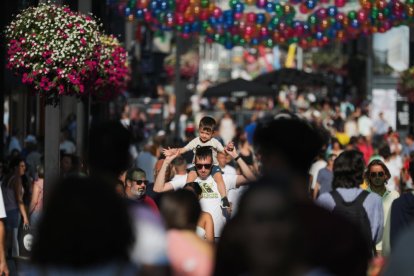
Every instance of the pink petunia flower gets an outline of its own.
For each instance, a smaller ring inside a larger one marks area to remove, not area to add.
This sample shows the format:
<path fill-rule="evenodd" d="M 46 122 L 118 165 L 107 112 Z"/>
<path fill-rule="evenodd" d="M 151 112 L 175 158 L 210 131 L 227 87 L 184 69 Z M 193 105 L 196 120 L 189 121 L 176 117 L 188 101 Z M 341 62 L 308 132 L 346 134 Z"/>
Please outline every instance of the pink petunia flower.
<path fill-rule="evenodd" d="M 64 87 L 61 83 L 58 88 L 58 93 L 60 94 L 64 94 L 65 90 L 64 91 Z"/>

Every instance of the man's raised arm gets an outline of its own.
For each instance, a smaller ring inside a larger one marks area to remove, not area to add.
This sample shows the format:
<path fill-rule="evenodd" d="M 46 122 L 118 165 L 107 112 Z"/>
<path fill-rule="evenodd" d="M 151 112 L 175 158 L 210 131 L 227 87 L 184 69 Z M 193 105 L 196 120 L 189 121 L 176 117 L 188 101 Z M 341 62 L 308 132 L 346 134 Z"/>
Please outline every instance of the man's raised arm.
<path fill-rule="evenodd" d="M 226 150 L 226 151 L 236 162 L 240 168 L 242 175 L 237 176 L 237 180 L 236 185 L 239 186 L 243 185 L 248 182 L 255 181 L 257 178 L 253 172 L 237 152 L 235 148 L 234 147 L 231 151 L 227 149 Z"/>
<path fill-rule="evenodd" d="M 177 151 L 175 154 L 166 157 L 163 162 L 160 170 L 157 174 L 154 184 L 153 191 L 159 193 L 168 191 L 173 190 L 173 186 L 170 182 L 166 182 L 165 178 L 167 169 L 170 165 L 171 163 L 179 154 Z"/>

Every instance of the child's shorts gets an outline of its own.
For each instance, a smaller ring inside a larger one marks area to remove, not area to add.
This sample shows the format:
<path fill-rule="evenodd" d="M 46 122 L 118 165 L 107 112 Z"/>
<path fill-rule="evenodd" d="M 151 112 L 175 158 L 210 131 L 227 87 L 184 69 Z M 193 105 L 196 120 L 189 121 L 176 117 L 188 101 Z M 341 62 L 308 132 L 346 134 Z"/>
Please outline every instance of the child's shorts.
<path fill-rule="evenodd" d="M 211 174 L 213 177 L 216 173 L 220 172 L 219 173 L 223 174 L 223 173 L 220 168 L 219 166 L 213 165 L 211 169 Z M 196 167 L 194 166 L 192 166 L 188 168 L 187 170 L 188 172 L 195 171 L 196 173 Z"/>

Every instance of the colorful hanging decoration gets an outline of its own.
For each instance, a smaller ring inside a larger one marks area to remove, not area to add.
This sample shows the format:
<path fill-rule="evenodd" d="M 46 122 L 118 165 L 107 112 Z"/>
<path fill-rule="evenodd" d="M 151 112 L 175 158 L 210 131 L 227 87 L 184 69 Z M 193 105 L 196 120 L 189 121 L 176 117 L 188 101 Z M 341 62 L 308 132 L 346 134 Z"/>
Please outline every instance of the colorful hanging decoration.
<path fill-rule="evenodd" d="M 109 35 L 100 35 L 100 42 L 99 51 L 96 52 L 97 58 L 100 62 L 97 71 L 97 76 L 93 85 L 94 95 L 100 99 L 109 99 L 115 95 L 117 95 L 125 89 L 130 78 L 130 72 L 128 62 L 128 55 L 126 51 L 115 36 Z"/>
<path fill-rule="evenodd" d="M 5 34 L 7 41 L 7 67 L 22 77 L 22 82 L 33 88 L 38 93 L 46 98 L 48 103 L 56 104 L 60 95 L 72 95 L 81 96 L 102 93 L 102 89 L 110 87 L 113 94 L 119 90 L 115 86 L 122 88 L 128 77 L 128 72 L 126 62 L 126 52 L 113 38 L 110 43 L 106 43 L 108 39 L 102 40 L 98 25 L 92 17 L 73 12 L 66 6 L 60 6 L 48 3 L 43 3 L 36 7 L 30 7 L 18 14 L 6 29 Z"/>
<path fill-rule="evenodd" d="M 347 0 L 294 0 L 284 3 L 268 0 L 229 0 L 229 10 L 223 10 L 209 0 L 110 0 L 109 3 L 116 4 L 121 13 L 131 19 L 135 18 L 148 25 L 155 31 L 176 31 L 185 39 L 191 36 L 203 35 L 207 37 L 207 42 L 214 42 L 219 43 L 230 49 L 235 45 L 264 46 L 271 47 L 277 44 L 288 44 L 297 43 L 303 48 L 323 46 L 333 41 L 338 41 L 342 42 L 359 36 L 385 32 L 395 26 L 414 24 L 414 0 L 407 0 L 403 2 L 396 0 L 360 0 L 360 9 L 347 11 L 343 7 L 347 4 Z M 306 20 L 299 20 L 295 13 L 300 12 Z M 250 10 L 247 6 L 256 6 L 255 13 Z"/>

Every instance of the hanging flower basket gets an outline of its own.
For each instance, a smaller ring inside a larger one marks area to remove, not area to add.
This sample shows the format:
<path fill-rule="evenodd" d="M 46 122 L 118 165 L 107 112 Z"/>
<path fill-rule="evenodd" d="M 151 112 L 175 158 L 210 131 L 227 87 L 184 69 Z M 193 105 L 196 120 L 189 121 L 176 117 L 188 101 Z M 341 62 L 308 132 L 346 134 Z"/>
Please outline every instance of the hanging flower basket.
<path fill-rule="evenodd" d="M 408 101 L 414 103 L 414 67 L 411 67 L 401 73 L 399 82 L 398 87 L 398 91 L 400 94 L 408 99 Z"/>
<path fill-rule="evenodd" d="M 100 48 L 99 28 L 96 22 L 92 17 L 73 12 L 68 7 L 45 3 L 35 7 L 31 7 L 19 13 L 6 29 L 5 34 L 8 41 L 7 48 L 7 67 L 15 71 L 22 78 L 22 82 L 31 86 L 38 93 L 44 96 L 49 100 L 56 101 L 59 95 L 74 95 L 81 96 L 86 93 L 86 88 L 96 76 L 98 68 L 98 62 L 96 52 Z"/>
<path fill-rule="evenodd" d="M 99 61 L 97 76 L 95 81 L 93 94 L 99 99 L 107 99 L 112 98 L 117 95 L 125 89 L 130 78 L 130 72 L 128 64 L 128 55 L 125 49 L 121 45 L 117 38 L 111 35 L 100 35 L 100 43 L 99 49 L 96 54 Z"/>

